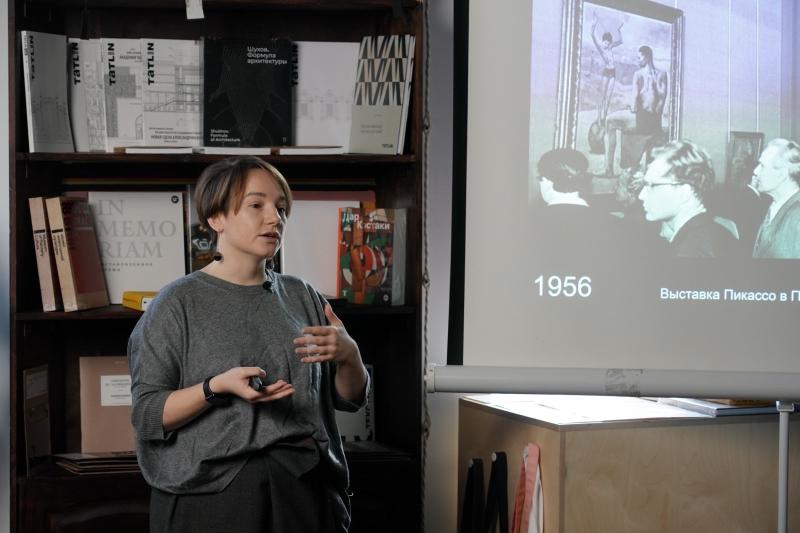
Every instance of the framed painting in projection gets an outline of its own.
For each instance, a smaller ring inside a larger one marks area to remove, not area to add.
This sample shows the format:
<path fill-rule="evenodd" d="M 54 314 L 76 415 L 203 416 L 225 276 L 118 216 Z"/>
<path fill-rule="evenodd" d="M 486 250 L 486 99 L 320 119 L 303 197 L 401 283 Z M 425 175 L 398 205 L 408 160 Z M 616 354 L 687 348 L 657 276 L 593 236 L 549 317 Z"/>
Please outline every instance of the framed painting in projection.
<path fill-rule="evenodd" d="M 625 169 L 635 166 L 649 147 L 678 137 L 680 129 L 681 67 L 683 28 L 683 13 L 679 10 L 645 0 L 565 0 L 564 5 L 555 146 L 575 148 L 589 157 L 589 170 L 596 178 L 608 178 L 611 183 Z"/>

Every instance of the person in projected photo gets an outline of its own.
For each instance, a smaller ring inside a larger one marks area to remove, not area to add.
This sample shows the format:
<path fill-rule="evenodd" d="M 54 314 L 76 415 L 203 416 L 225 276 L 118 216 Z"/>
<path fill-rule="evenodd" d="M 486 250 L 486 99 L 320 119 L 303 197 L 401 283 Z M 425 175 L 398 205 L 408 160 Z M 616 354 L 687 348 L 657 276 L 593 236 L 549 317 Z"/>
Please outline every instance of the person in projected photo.
<path fill-rule="evenodd" d="M 642 202 L 646 220 L 661 222 L 660 236 L 666 241 L 671 255 L 682 257 L 729 257 L 735 253 L 737 242 L 735 226 L 730 221 L 716 218 L 708 211 L 704 202 L 714 183 L 715 177 L 712 162 L 706 151 L 689 141 L 673 141 L 653 150 L 653 158 L 644 175 L 639 198 Z"/>
<path fill-rule="evenodd" d="M 623 44 L 623 40 L 621 30 L 625 22 L 622 22 L 617 29 L 617 39 L 608 31 L 603 32 L 599 40 L 597 36 L 600 21 L 596 13 L 594 13 L 594 21 L 591 28 L 591 34 L 592 40 L 603 64 L 601 72 L 602 78 L 602 84 L 600 94 L 600 100 L 597 117 L 593 126 L 600 141 L 605 128 L 605 121 L 608 114 L 609 105 L 614 93 L 616 78 L 616 63 L 614 55 L 614 49 Z M 604 151 L 598 145 L 600 155 Z"/>
<path fill-rule="evenodd" d="M 534 245 L 539 258 L 551 262 L 559 262 L 570 265 L 585 265 L 587 256 L 613 258 L 619 255 L 611 249 L 611 243 L 615 240 L 614 219 L 609 215 L 591 207 L 587 200 L 591 185 L 591 178 L 588 172 L 588 160 L 580 151 L 567 148 L 552 149 L 542 155 L 537 164 L 540 194 L 547 207 L 538 211 L 535 223 Z"/>
<path fill-rule="evenodd" d="M 654 65 L 652 47 L 645 45 L 638 47 L 637 58 L 638 70 L 634 73 L 632 87 L 631 102 L 625 109 L 614 112 L 607 117 L 606 124 L 606 140 L 605 173 L 608 177 L 614 176 L 614 161 L 616 150 L 618 132 L 634 132 L 638 134 L 652 136 L 659 136 L 663 134 L 662 119 L 667 97 L 668 87 L 668 75 Z"/>
<path fill-rule="evenodd" d="M 270 532 L 346 532 L 349 526 L 348 471 L 333 409 L 355 411 L 365 402 L 369 381 L 358 347 L 322 296 L 303 280 L 272 271 L 272 261 L 280 248 L 292 204 L 290 188 L 276 168 L 253 156 L 227 158 L 204 169 L 194 194 L 198 217 L 209 231 L 216 249 L 212 263 L 162 288 L 132 332 L 128 347 L 132 384 L 132 415 L 139 465 L 151 489 L 150 531 L 156 533 L 237 531 L 243 533 Z"/>
<path fill-rule="evenodd" d="M 759 193 L 769 196 L 772 200 L 765 218 L 758 231 L 753 251 L 753 258 L 800 258 L 800 145 L 793 141 L 778 138 L 770 142 L 762 153 L 754 173 L 753 185 Z"/>

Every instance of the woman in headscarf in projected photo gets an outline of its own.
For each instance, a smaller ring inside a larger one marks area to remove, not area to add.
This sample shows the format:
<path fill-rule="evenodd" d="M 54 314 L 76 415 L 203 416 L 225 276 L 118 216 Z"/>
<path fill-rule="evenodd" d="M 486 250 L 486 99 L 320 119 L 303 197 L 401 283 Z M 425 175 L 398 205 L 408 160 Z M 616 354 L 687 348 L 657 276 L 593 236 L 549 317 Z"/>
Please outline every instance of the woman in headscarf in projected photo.
<path fill-rule="evenodd" d="M 217 247 L 213 262 L 163 288 L 134 329 L 129 342 L 134 424 L 138 459 L 145 479 L 152 486 L 150 532 L 345 532 L 349 526 L 348 471 L 333 408 L 354 411 L 364 403 L 370 382 L 357 346 L 324 298 L 303 280 L 274 272 L 270 266 L 280 247 L 292 203 L 290 188 L 280 171 L 256 157 L 246 156 L 226 159 L 210 165 L 200 176 L 194 199 L 200 221 L 207 226 Z"/>
<path fill-rule="evenodd" d="M 535 243 L 538 258 L 550 262 L 562 263 L 566 266 L 585 266 L 589 258 L 612 258 L 618 254 L 610 246 L 616 238 L 615 223 L 611 215 L 591 207 L 588 200 L 591 187 L 591 177 L 588 173 L 588 160 L 581 152 L 568 148 L 557 148 L 549 151 L 542 155 L 537 164 L 540 194 L 547 207 L 538 210 L 535 226 Z"/>

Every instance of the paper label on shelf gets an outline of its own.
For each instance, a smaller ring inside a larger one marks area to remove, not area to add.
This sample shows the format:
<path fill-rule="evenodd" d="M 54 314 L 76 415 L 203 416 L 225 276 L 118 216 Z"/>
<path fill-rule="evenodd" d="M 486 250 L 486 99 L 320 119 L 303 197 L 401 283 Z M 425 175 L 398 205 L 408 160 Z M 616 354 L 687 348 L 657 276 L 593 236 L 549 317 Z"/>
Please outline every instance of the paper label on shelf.
<path fill-rule="evenodd" d="M 202 0 L 186 0 L 186 12 L 188 20 L 199 19 L 203 19 L 204 17 L 203 9 L 202 4 Z"/>
<path fill-rule="evenodd" d="M 43 369 L 39 371 L 32 371 L 25 376 L 25 395 L 26 399 L 31 399 L 43 395 L 47 393 L 48 375 L 47 369 Z"/>
<path fill-rule="evenodd" d="M 101 407 L 116 406 L 128 406 L 132 405 L 131 385 L 131 379 L 130 375 L 106 375 L 100 377 Z"/>

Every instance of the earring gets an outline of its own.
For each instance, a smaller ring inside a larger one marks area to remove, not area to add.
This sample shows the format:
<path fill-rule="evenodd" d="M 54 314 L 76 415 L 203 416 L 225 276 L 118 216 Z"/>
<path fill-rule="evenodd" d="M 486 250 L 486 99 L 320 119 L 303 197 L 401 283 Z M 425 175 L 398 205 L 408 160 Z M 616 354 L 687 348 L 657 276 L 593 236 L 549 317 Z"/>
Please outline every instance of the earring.
<path fill-rule="evenodd" d="M 213 261 L 217 261 L 222 262 L 223 260 L 223 255 L 218 250 L 214 252 L 212 256 Z"/>

